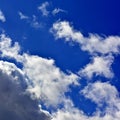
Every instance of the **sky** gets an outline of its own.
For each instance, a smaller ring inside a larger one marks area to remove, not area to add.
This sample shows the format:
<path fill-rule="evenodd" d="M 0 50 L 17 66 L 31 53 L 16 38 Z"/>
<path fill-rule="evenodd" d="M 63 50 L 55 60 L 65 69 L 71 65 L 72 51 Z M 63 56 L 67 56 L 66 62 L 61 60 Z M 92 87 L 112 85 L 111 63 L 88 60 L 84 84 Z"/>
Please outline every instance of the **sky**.
<path fill-rule="evenodd" d="M 55 0 L 14 0 L 9 1 L 7 0 L 0 0 L 0 97 L 0 120 L 43 120 L 120 120 L 120 67 L 120 0 L 71 0 L 67 1 L 59 0 L 55 1 Z"/>

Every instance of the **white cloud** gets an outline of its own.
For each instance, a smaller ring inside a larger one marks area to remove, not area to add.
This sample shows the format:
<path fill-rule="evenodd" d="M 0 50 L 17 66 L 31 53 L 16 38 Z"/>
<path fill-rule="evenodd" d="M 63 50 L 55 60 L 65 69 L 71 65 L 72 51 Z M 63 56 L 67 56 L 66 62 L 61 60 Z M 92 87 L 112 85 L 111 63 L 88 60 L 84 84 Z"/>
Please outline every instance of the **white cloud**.
<path fill-rule="evenodd" d="M 92 83 L 85 87 L 82 91 L 83 95 L 87 98 L 90 99 L 98 105 L 98 107 L 100 107 L 104 105 L 104 103 L 107 104 L 106 109 L 104 107 L 104 110 L 107 110 L 105 112 L 112 114 L 117 111 L 117 112 L 119 111 L 120 113 L 120 101 L 119 94 L 116 88 L 110 84 L 105 82 L 104 83 L 97 81 L 99 82 Z M 104 112 L 103 110 L 102 112 Z"/>
<path fill-rule="evenodd" d="M 93 58 L 92 62 L 87 65 L 82 69 L 79 71 L 79 74 L 82 76 L 84 76 L 90 79 L 95 75 L 96 76 L 103 76 L 107 78 L 112 78 L 114 75 L 111 69 L 111 64 L 112 64 L 114 59 L 113 56 L 110 55 L 105 57 L 101 56 L 102 57 L 97 56 L 93 57 Z"/>
<path fill-rule="evenodd" d="M 12 75 L 15 80 L 22 80 L 16 76 L 21 76 L 22 79 L 23 77 L 27 85 L 27 93 L 29 93 L 32 97 L 33 98 L 42 101 L 46 106 L 50 106 L 55 107 L 59 104 L 63 103 L 64 107 L 61 109 L 57 109 L 57 113 L 52 111 L 51 116 L 52 116 L 52 120 L 114 120 L 119 120 L 120 118 L 120 101 L 119 97 L 118 92 L 115 87 L 107 83 L 95 82 L 97 83 L 90 84 L 86 87 L 83 89 L 82 93 L 86 98 L 90 99 L 97 104 L 99 105 L 97 107 L 102 106 L 103 102 L 107 104 L 105 111 L 103 116 L 101 116 L 101 111 L 98 109 L 93 116 L 89 116 L 85 115 L 82 111 L 74 107 L 74 105 L 71 100 L 67 99 L 65 95 L 64 94 L 70 89 L 68 85 L 74 85 L 72 84 L 78 85 L 78 81 L 79 77 L 75 74 L 71 73 L 65 73 L 56 66 L 54 60 L 40 57 L 41 56 L 30 55 L 26 53 L 20 54 L 20 47 L 18 43 L 13 44 L 11 39 L 4 34 L 2 34 L 0 40 L 0 52 L 2 57 L 8 57 L 13 59 L 14 58 L 15 60 L 23 65 L 23 68 L 18 68 L 12 63 L 7 62 L 3 61 L 0 61 L 0 70 L 1 70 L 9 75 L 9 76 Z M 91 77 L 92 77 L 93 73 L 98 74 L 102 74 L 105 76 L 110 77 L 111 73 L 112 73 L 110 67 L 113 61 L 113 57 L 111 55 L 103 57 L 105 56 L 100 57 L 96 56 L 93 60 L 94 61 L 86 66 L 87 75 Z M 73 37 L 73 33 L 72 33 L 70 28 L 68 26 L 68 31 L 65 33 L 69 34 L 70 33 L 72 38 Z M 99 64 L 103 67 L 105 72 L 103 74 L 103 72 L 101 68 L 96 68 L 96 63 L 99 67 Z M 75 34 L 74 38 L 78 38 L 76 36 L 82 37 L 82 35 Z M 91 70 L 92 68 L 92 73 L 87 73 L 88 68 Z M 48 113 L 44 112 L 46 116 Z M 97 71 L 93 70 L 97 69 Z M 108 68 L 105 67 L 108 66 Z M 65 39 L 68 40 L 70 39 Z"/>
<path fill-rule="evenodd" d="M 20 49 L 20 47 L 16 41 L 15 44 L 12 45 L 12 39 L 8 37 L 4 34 L 1 34 L 0 37 L 0 46 L 1 56 L 4 57 L 11 57 L 12 59 L 12 57 L 16 59 L 20 59 L 22 57 L 19 55 Z"/>
<path fill-rule="evenodd" d="M 87 51 L 92 54 L 97 53 L 106 54 L 110 53 L 119 54 L 120 42 L 120 37 L 118 36 L 114 36 L 102 37 L 96 34 L 90 34 L 89 37 L 84 37 L 84 35 L 79 31 L 74 30 L 74 29 L 70 24 L 69 22 L 65 21 L 59 21 L 55 23 L 54 23 L 52 28 L 51 29 L 52 33 L 55 35 L 56 39 L 63 38 L 66 40 L 64 41 L 69 41 L 78 43 L 83 51 Z"/>
<path fill-rule="evenodd" d="M 120 118 L 120 110 L 114 109 L 110 110 L 112 111 L 107 110 L 109 111 L 105 111 L 104 115 L 100 115 L 100 111 L 96 111 L 93 115 L 89 116 L 86 115 L 83 111 L 78 109 L 79 108 L 74 107 L 74 105 L 73 105 L 71 100 L 67 100 L 69 101 L 66 101 L 67 107 L 66 107 L 62 109 L 58 109 L 58 111 L 53 113 L 52 114 L 52 120 L 113 120 L 113 119 L 115 120 L 119 120 Z M 113 91 L 114 89 L 116 94 L 116 90 L 113 88 Z M 97 94 L 99 94 L 98 92 Z"/>
<path fill-rule="evenodd" d="M 72 73 L 69 73 L 67 74 L 61 71 L 60 68 L 56 67 L 55 63 L 53 59 L 48 59 L 37 56 L 31 55 L 25 54 L 27 53 L 21 54 L 19 53 L 20 49 L 20 47 L 18 43 L 12 45 L 12 40 L 8 37 L 7 37 L 3 34 L 1 35 L 0 50 L 2 57 L 8 57 L 14 59 L 19 62 L 23 65 L 23 69 L 22 70 L 29 79 L 29 82 L 27 82 L 28 86 L 28 87 L 27 91 L 32 94 L 31 95 L 34 99 L 38 99 L 45 102 L 46 106 L 52 105 L 50 106 L 55 106 L 62 102 L 62 100 L 64 97 L 64 93 L 68 91 L 69 89 L 69 85 L 74 84 L 72 83 L 77 84 L 78 82 L 78 76 Z"/>
<path fill-rule="evenodd" d="M 19 10 L 18 14 L 20 17 L 20 19 L 29 19 L 29 17 L 25 15 L 21 12 Z"/>
<path fill-rule="evenodd" d="M 52 12 L 53 15 L 55 15 L 61 12 L 67 13 L 66 12 L 66 11 L 62 9 L 58 8 L 55 8 Z"/>
<path fill-rule="evenodd" d="M 64 97 L 64 93 L 69 90 L 69 85 L 75 83 L 73 84 L 77 84 L 77 81 L 78 77 L 74 74 L 70 73 L 72 74 L 68 75 L 64 73 L 57 67 L 56 67 L 53 59 L 48 59 L 42 58 L 38 56 L 33 56 L 25 54 L 24 68 L 23 70 L 30 80 L 31 80 L 32 84 L 32 85 L 28 83 L 29 84 L 28 91 L 34 95 L 33 97 L 38 99 L 43 100 L 47 107 L 48 106 L 50 105 L 55 106 L 59 104 L 59 103 L 63 102 L 62 100 Z"/>
<path fill-rule="evenodd" d="M 47 9 L 47 8 L 49 5 L 49 3 L 47 2 L 45 2 L 41 4 L 38 8 L 38 10 L 40 10 L 41 11 L 43 16 L 48 16 L 49 12 Z"/>
<path fill-rule="evenodd" d="M 69 22 L 63 21 L 64 22 L 59 22 L 59 21 L 55 23 L 54 23 L 52 28 L 51 31 L 54 35 L 55 35 L 56 39 L 63 38 L 65 38 L 66 41 L 72 41 L 70 40 L 75 41 L 79 42 L 77 43 L 81 43 L 84 41 L 82 40 L 83 36 L 82 33 L 74 31 L 72 27 L 70 26 Z"/>
<path fill-rule="evenodd" d="M 0 21 L 5 22 L 6 20 L 6 19 L 2 11 L 0 9 Z"/>

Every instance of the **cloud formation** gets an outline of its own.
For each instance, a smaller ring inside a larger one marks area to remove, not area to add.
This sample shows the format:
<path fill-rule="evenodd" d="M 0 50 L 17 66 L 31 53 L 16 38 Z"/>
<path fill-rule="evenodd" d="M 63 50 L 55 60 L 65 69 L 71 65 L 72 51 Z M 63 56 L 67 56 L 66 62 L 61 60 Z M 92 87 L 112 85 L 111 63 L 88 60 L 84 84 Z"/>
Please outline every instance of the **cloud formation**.
<path fill-rule="evenodd" d="M 18 68 L 17 68 L 15 64 L 3 61 L 0 61 L 0 93 L 1 97 L 0 102 L 0 119 L 3 120 L 10 120 L 8 119 L 17 120 L 34 120 L 32 119 L 40 120 L 38 119 L 46 120 L 50 120 L 50 116 L 41 110 L 39 109 L 38 105 L 38 101 L 34 100 L 31 99 L 29 95 L 26 94 L 25 89 L 25 77 L 23 72 Z"/>
<path fill-rule="evenodd" d="M 82 33 L 75 30 L 70 26 L 69 22 L 63 21 L 65 22 L 58 22 L 53 24 L 53 28 L 51 30 L 54 34 L 56 38 L 65 38 L 65 41 L 70 41 L 79 43 L 80 46 L 83 51 L 88 51 L 92 57 L 92 61 L 83 68 L 78 71 L 79 76 L 71 72 L 67 73 L 63 72 L 60 68 L 56 66 L 55 61 L 52 59 L 43 58 L 39 56 L 35 55 L 31 55 L 27 53 L 21 51 L 20 44 L 19 46 L 18 42 L 13 43 L 11 38 L 7 36 L 3 33 L 0 36 L 0 55 L 1 59 L 5 59 L 7 61 L 0 61 L 0 66 L 1 82 L 0 87 L 2 99 L 0 101 L 1 107 L 0 109 L 1 119 L 8 119 L 8 117 L 12 119 L 23 119 L 27 120 L 27 119 L 31 120 L 35 119 L 50 120 L 114 120 L 112 119 L 119 120 L 120 118 L 120 100 L 118 91 L 114 86 L 109 83 L 105 82 L 101 82 L 96 80 L 95 83 L 90 83 L 84 88 L 80 92 L 85 98 L 90 100 L 96 104 L 97 108 L 91 116 L 86 115 L 82 110 L 75 107 L 73 102 L 70 98 L 65 95 L 65 93 L 71 91 L 70 85 L 78 86 L 80 81 L 79 82 L 80 77 L 86 77 L 91 79 L 95 76 L 103 76 L 107 78 L 111 78 L 114 77 L 111 66 L 114 61 L 113 54 L 119 54 L 119 36 L 112 36 L 104 38 L 104 39 L 97 35 L 92 34 L 88 37 L 84 37 Z M 47 108 L 53 107 L 55 110 L 50 113 L 42 109 L 42 104 Z M 11 59 L 16 61 L 20 66 L 16 66 L 14 63 L 10 62 Z M 99 42 L 100 48 L 95 47 Z M 7 118 L 5 118 L 5 114 L 9 114 Z M 104 111 L 100 109 L 104 106 Z M 106 45 L 107 48 L 104 47 L 103 44 Z M 112 46 L 109 44 L 115 44 Z M 63 107 L 59 107 L 60 104 Z M 112 41 L 115 39 L 113 43 Z M 1 103 L 5 102 L 5 104 Z"/>
<path fill-rule="evenodd" d="M 21 70 L 29 80 L 27 81 L 26 82 L 28 87 L 27 87 L 26 91 L 30 93 L 32 98 L 35 99 L 42 101 L 44 101 L 44 104 L 47 106 L 54 106 L 54 107 L 62 103 L 63 101 L 65 91 L 66 93 L 69 89 L 69 85 L 73 84 L 78 85 L 78 81 L 79 77 L 73 73 L 69 73 L 67 74 L 60 70 L 55 64 L 54 60 L 52 59 L 48 59 L 33 55 L 30 55 L 26 53 L 20 54 L 20 45 L 19 47 L 18 43 L 12 44 L 12 43 L 11 39 L 4 34 L 2 34 L 1 41 L 0 40 L 1 50 L 0 48 L 1 53 L 1 57 L 6 57 L 14 59 L 18 62 L 22 64 L 23 68 L 21 68 Z"/>
<path fill-rule="evenodd" d="M 54 23 L 52 28 L 51 31 L 54 35 L 56 38 L 57 39 L 64 38 L 65 40 L 65 41 L 69 42 L 73 42 L 74 44 L 74 42 L 79 44 L 81 49 L 84 51 L 88 51 L 91 54 L 99 53 L 102 54 L 107 54 L 111 53 L 115 54 L 119 54 L 120 50 L 119 47 L 120 49 L 120 37 L 118 36 L 114 36 L 102 37 L 96 34 L 89 34 L 88 38 L 87 36 L 86 38 L 81 32 L 76 30 L 72 27 L 68 21 L 59 21 L 55 23 Z"/>
<path fill-rule="evenodd" d="M 1 22 L 5 22 L 6 20 L 5 16 L 1 10 L 0 11 L 0 20 Z"/>
<path fill-rule="evenodd" d="M 89 79 L 91 79 L 94 75 L 97 76 L 103 76 L 107 78 L 111 78 L 115 75 L 114 74 L 111 69 L 111 64 L 113 63 L 114 57 L 110 55 L 109 56 L 105 56 L 107 57 L 101 56 L 102 57 L 97 56 L 93 57 L 92 62 L 88 64 L 82 69 L 78 72 L 81 76 L 84 76 L 88 78 Z"/>
<path fill-rule="evenodd" d="M 19 10 L 18 14 L 21 20 L 22 19 L 29 19 L 29 17 L 25 15 L 21 12 Z"/>
<path fill-rule="evenodd" d="M 49 7 L 49 2 L 45 2 L 41 4 L 38 8 L 38 10 L 40 10 L 43 16 L 48 16 L 49 12 L 47 9 L 48 5 Z"/>
<path fill-rule="evenodd" d="M 66 11 L 62 9 L 58 8 L 55 8 L 52 12 L 53 15 L 55 15 L 62 12 L 62 13 L 66 13 Z"/>
<path fill-rule="evenodd" d="M 72 27 L 68 21 L 58 21 L 56 22 L 55 22 L 50 30 L 52 32 L 56 39 L 58 39 L 63 40 L 67 42 L 78 43 L 82 51 L 86 51 L 90 54 L 92 59 L 91 62 L 84 66 L 84 68 L 80 69 L 77 73 L 82 77 L 86 77 L 86 80 L 94 78 L 97 76 L 102 76 L 106 77 L 108 81 L 115 76 L 114 75 L 114 74 L 111 67 L 114 62 L 114 55 L 118 55 L 120 51 L 120 37 L 118 36 L 109 36 L 103 37 L 96 34 L 91 34 L 87 37 L 83 35 L 80 31 L 75 30 L 73 26 Z M 92 115 L 90 116 L 86 115 L 83 111 L 75 107 L 74 108 L 74 103 L 73 105 L 63 109 L 58 110 L 53 116 L 54 116 L 53 120 L 103 120 L 114 120 L 112 119 L 119 120 L 120 118 L 120 100 L 119 93 L 115 86 L 114 86 L 107 82 L 102 82 L 97 80 L 94 82 L 88 81 L 88 85 L 82 90 L 80 92 L 85 98 L 90 100 L 96 104 L 97 105 L 96 109 Z"/>

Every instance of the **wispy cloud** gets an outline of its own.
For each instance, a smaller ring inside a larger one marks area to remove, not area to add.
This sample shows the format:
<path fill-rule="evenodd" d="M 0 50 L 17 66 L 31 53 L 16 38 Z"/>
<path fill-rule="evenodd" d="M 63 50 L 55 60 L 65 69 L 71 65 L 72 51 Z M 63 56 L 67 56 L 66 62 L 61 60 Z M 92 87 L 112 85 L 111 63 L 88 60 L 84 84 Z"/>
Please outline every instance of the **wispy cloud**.
<path fill-rule="evenodd" d="M 41 4 L 38 8 L 38 10 L 40 10 L 41 11 L 43 16 L 48 16 L 49 12 L 47 9 L 48 5 L 49 7 L 49 2 L 45 2 Z"/>
<path fill-rule="evenodd" d="M 2 11 L 0 9 L 0 21 L 5 22 L 6 20 L 6 19 Z"/>
<path fill-rule="evenodd" d="M 32 17 L 31 26 L 32 27 L 36 29 L 41 28 L 42 27 L 42 23 L 38 22 L 37 18 L 34 14 Z"/>
<path fill-rule="evenodd" d="M 52 12 L 53 15 L 55 15 L 62 12 L 62 13 L 66 13 L 66 11 L 62 9 L 58 8 L 55 8 Z"/>
<path fill-rule="evenodd" d="M 20 17 L 20 19 L 29 19 L 29 17 L 25 15 L 21 12 L 19 10 L 18 14 Z"/>
<path fill-rule="evenodd" d="M 30 17 L 26 15 L 25 16 L 22 12 L 18 12 L 18 14 L 21 20 L 25 20 L 26 22 L 27 23 L 33 28 L 37 29 L 42 27 L 42 23 L 41 23 L 38 21 L 36 16 L 34 15 L 31 16 L 33 17 Z"/>

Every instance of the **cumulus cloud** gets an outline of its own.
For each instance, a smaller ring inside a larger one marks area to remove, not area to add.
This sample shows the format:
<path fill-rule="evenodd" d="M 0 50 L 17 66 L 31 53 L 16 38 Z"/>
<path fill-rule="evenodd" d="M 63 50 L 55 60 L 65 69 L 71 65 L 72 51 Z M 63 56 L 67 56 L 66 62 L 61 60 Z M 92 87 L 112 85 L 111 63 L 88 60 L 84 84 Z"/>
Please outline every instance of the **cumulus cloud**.
<path fill-rule="evenodd" d="M 116 116 L 116 118 L 118 117 L 119 119 L 120 115 L 119 117 L 120 113 L 120 101 L 119 94 L 116 88 L 114 88 L 116 87 L 108 83 L 104 82 L 103 83 L 98 81 L 99 82 L 92 83 L 87 86 L 83 89 L 81 93 L 83 93 L 84 96 L 89 99 L 96 103 L 98 106 L 99 107 L 104 107 L 104 110 L 100 111 L 103 113 L 105 112 L 106 114 L 110 114 L 112 116 Z M 116 120 L 118 120 L 117 118 Z"/>
<path fill-rule="evenodd" d="M 66 107 L 62 109 L 58 109 L 58 111 L 53 113 L 52 116 L 52 120 L 114 120 L 112 119 L 117 120 L 119 120 L 120 118 L 120 109 L 119 111 L 116 107 L 116 109 L 112 109 L 112 105 L 111 107 L 108 107 L 110 108 L 105 110 L 107 111 L 101 111 L 101 112 L 105 112 L 104 113 L 102 116 L 100 112 L 100 111 L 97 110 L 95 111 L 93 115 L 89 116 L 87 115 L 81 110 L 77 108 L 73 105 L 71 100 L 68 100 L 66 104 L 67 105 Z M 115 88 L 114 89 L 114 85 L 112 89 L 112 86 L 107 84 L 108 86 L 106 87 L 110 90 L 114 90 L 113 94 L 115 91 L 115 95 L 111 94 L 114 96 L 111 96 L 111 98 L 115 96 L 116 96 L 116 92 L 118 94 Z M 108 95 L 107 92 L 105 91 L 103 92 L 106 92 L 106 95 Z M 97 91 L 100 92 L 102 91 Z M 99 94 L 98 92 L 97 94 Z M 90 89 L 89 90 L 90 92 Z M 115 98 L 116 100 L 116 97 Z M 117 102 L 118 104 L 118 101 Z"/>
<path fill-rule="evenodd" d="M 43 58 L 39 56 L 35 55 L 31 55 L 27 53 L 22 53 L 19 45 L 17 42 L 13 43 L 11 38 L 7 36 L 4 33 L 0 35 L 0 58 L 7 58 L 8 61 L 0 61 L 0 66 L 1 82 L 0 87 L 2 99 L 0 101 L 1 106 L 0 111 L 0 119 L 8 119 L 4 114 L 8 114 L 9 119 L 27 119 L 32 120 L 34 119 L 51 120 L 114 120 L 120 120 L 120 101 L 119 94 L 116 88 L 110 84 L 105 82 L 97 82 L 89 84 L 82 90 L 81 94 L 83 94 L 85 98 L 89 99 L 94 102 L 98 105 L 98 107 L 92 116 L 88 116 L 81 110 L 75 107 L 73 102 L 64 94 L 70 90 L 70 85 L 79 85 L 79 76 L 71 72 L 67 73 L 63 72 L 60 68 L 55 65 L 55 61 L 52 59 Z M 119 50 L 119 42 L 117 42 L 116 45 L 111 46 L 115 49 L 111 48 L 111 52 L 107 47 L 107 52 L 102 52 L 96 48 L 91 52 L 90 49 L 86 49 L 93 55 L 94 55 L 92 61 L 82 69 L 78 72 L 81 76 L 85 76 L 89 78 L 92 78 L 94 74 L 97 75 L 102 75 L 108 78 L 114 77 L 111 69 L 111 65 L 113 62 L 114 58 L 112 53 L 116 54 Z M 89 38 L 84 37 L 82 33 L 76 31 L 70 26 L 68 22 L 59 22 L 54 24 L 52 30 L 55 34 L 56 38 L 65 38 L 66 41 L 77 41 L 83 49 L 85 45 L 85 41 L 94 41 Z M 56 111 L 51 111 L 51 114 L 42 109 L 41 101 L 46 107 L 52 107 L 56 108 Z M 13 59 L 21 65 L 20 68 L 13 63 L 9 62 L 8 63 L 9 59 Z M 104 44 L 106 44 L 107 37 L 103 40 L 97 38 L 101 44 L 104 40 Z M 106 104 L 104 111 L 102 112 L 100 108 Z M 58 105 L 61 105 L 62 103 L 63 107 L 59 109 Z M 93 54 L 98 53 L 102 54 L 101 56 Z M 86 42 L 86 44 L 94 44 L 92 43 Z M 95 43 L 94 45 L 93 49 L 95 47 Z M 109 47 L 110 45 L 106 46 Z"/>
<path fill-rule="evenodd" d="M 47 2 L 42 3 L 38 8 L 38 10 L 40 10 L 43 16 L 48 16 L 49 12 L 47 9 L 48 5 L 49 7 L 49 2 L 45 1 Z"/>
<path fill-rule="evenodd" d="M 20 48 L 20 47 L 16 41 L 14 45 L 12 45 L 12 39 L 8 37 L 4 34 L 1 34 L 0 37 L 0 48 L 1 54 L 0 55 L 3 57 L 14 57 L 16 59 L 20 59 L 20 54 L 19 56 Z"/>
<path fill-rule="evenodd" d="M 64 93 L 68 91 L 69 89 L 69 85 L 73 84 L 78 85 L 78 79 L 79 77 L 73 73 L 69 73 L 67 74 L 60 70 L 55 64 L 54 60 L 52 59 L 48 59 L 33 55 L 25 54 L 27 53 L 20 54 L 20 47 L 18 44 L 18 43 L 12 45 L 12 42 L 10 38 L 2 34 L 1 45 L 1 49 L 0 49 L 2 58 L 3 57 L 8 57 L 16 60 L 16 61 L 21 63 L 23 67 L 21 70 L 22 70 L 29 80 L 27 82 L 28 87 L 27 90 L 31 95 L 33 99 L 37 99 L 43 101 L 46 106 L 56 106 L 62 102 L 62 98 L 64 98 Z"/>
<path fill-rule="evenodd" d="M 38 119 L 46 120 L 50 120 L 50 115 L 47 114 L 40 109 L 39 110 L 38 103 L 36 100 L 32 100 L 25 92 L 25 77 L 23 72 L 18 68 L 17 68 L 15 64 L 3 61 L 0 61 L 0 96 L 1 94 L 0 103 L 0 119 L 3 120 L 10 120 L 8 119 L 17 120 L 34 120 L 32 119 L 40 120 Z"/>
<path fill-rule="evenodd" d="M 93 57 L 93 58 L 92 62 L 86 65 L 83 69 L 78 72 L 81 76 L 84 76 L 90 79 L 95 75 L 95 76 L 99 75 L 97 76 L 103 76 L 107 78 L 112 78 L 114 75 L 111 69 L 111 64 L 113 63 L 114 57 L 110 55 L 108 56 L 104 56 L 106 57 L 102 56 L 101 57 L 97 56 Z"/>
<path fill-rule="evenodd" d="M 120 101 L 119 94 L 116 88 L 110 84 L 105 82 L 106 83 L 100 82 L 95 82 L 97 83 L 92 83 L 85 87 L 81 92 L 86 98 L 91 100 L 97 104 L 98 106 L 98 107 L 94 113 L 90 116 L 86 115 L 83 111 L 75 107 L 71 100 L 66 100 L 65 103 L 66 104 L 64 108 L 62 109 L 58 109 L 58 111 L 53 113 L 52 116 L 52 120 L 114 120 L 119 120 L 120 118 Z M 99 108 L 104 105 L 105 104 L 106 104 L 106 108 L 105 106 L 104 109 L 100 110 Z"/>
<path fill-rule="evenodd" d="M 2 11 L 0 9 L 0 20 L 1 22 L 5 22 L 6 20 L 6 19 Z"/>
<path fill-rule="evenodd" d="M 120 50 L 120 37 L 118 36 L 111 36 L 103 37 L 99 35 L 95 34 L 90 34 L 88 35 L 90 36 L 86 37 L 79 31 L 75 30 L 73 26 L 67 21 L 58 21 L 56 22 L 55 22 L 50 30 L 52 32 L 56 39 L 61 39 L 67 41 L 65 42 L 69 42 L 78 43 L 82 51 L 87 51 L 93 58 L 93 61 L 84 67 L 84 69 L 80 70 L 79 73 L 80 74 L 89 78 L 91 78 L 95 75 L 101 75 L 107 78 L 112 78 L 114 74 L 111 69 L 111 64 L 113 63 L 114 59 L 114 57 L 111 57 L 115 54 L 119 54 Z M 96 56 L 97 54 L 97 57 L 93 57 L 94 56 Z"/>
<path fill-rule="evenodd" d="M 98 53 L 102 54 L 106 54 L 110 53 L 119 54 L 120 42 L 120 37 L 118 36 L 114 36 L 102 37 L 96 34 L 89 34 L 88 38 L 87 36 L 86 38 L 81 32 L 76 30 L 72 27 L 68 21 L 59 21 L 55 23 L 54 22 L 52 29 L 51 27 L 51 32 L 53 33 L 57 40 L 58 39 L 63 38 L 66 40 L 64 41 L 71 42 L 69 41 L 73 42 L 78 43 L 83 51 L 87 51 L 92 54 Z"/>
<path fill-rule="evenodd" d="M 32 80 L 32 85 L 27 89 L 32 93 L 34 93 L 35 97 L 42 100 L 43 98 L 44 103 L 46 103 L 48 105 L 53 105 L 53 106 L 58 104 L 61 103 L 62 99 L 62 95 L 64 98 L 64 93 L 68 90 L 68 86 L 71 84 L 77 84 L 77 79 L 78 79 L 77 75 L 70 73 L 72 74 L 68 75 L 64 73 L 57 67 L 56 67 L 53 59 L 48 59 L 42 58 L 38 56 L 31 56 L 26 54 L 25 56 L 24 67 L 25 74 Z"/>

